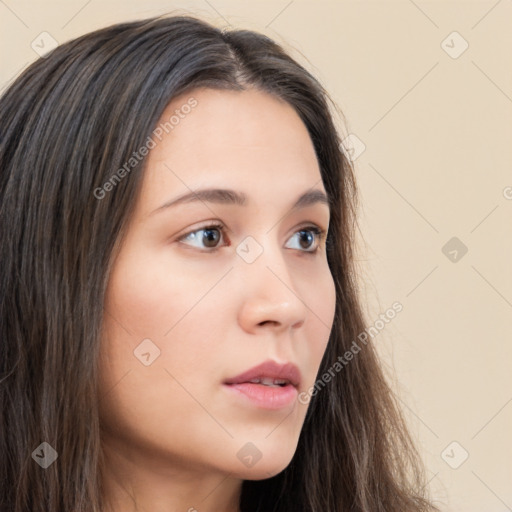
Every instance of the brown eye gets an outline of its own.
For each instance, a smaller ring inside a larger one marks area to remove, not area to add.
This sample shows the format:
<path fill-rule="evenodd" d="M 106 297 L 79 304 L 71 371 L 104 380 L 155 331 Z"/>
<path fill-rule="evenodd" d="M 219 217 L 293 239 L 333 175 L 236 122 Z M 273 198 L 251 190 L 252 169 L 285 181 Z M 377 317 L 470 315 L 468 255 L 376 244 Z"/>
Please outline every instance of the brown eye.
<path fill-rule="evenodd" d="M 207 228 L 209 229 L 202 229 L 198 231 L 204 231 L 203 239 L 202 239 L 206 246 L 211 248 L 216 246 L 216 244 L 221 237 L 219 233 L 220 233 L 218 229 L 214 228 L 213 229 Z"/>
<path fill-rule="evenodd" d="M 219 241 L 224 237 L 226 228 L 223 224 L 211 224 L 199 228 L 186 234 L 179 238 L 180 242 L 189 244 L 188 242 L 192 241 L 196 242 L 195 247 L 198 249 L 207 249 L 202 252 L 215 252 L 220 248 Z M 300 252 L 304 252 L 309 254 L 313 254 L 317 253 L 326 234 L 326 232 L 317 226 L 310 226 L 301 229 L 295 232 L 292 238 L 298 237 L 298 243 L 299 247 L 291 247 L 292 249 L 297 248 Z"/>
<path fill-rule="evenodd" d="M 199 249 L 208 249 L 210 250 L 205 252 L 212 252 L 218 249 L 218 245 L 219 241 L 223 236 L 225 232 L 225 226 L 221 224 L 212 224 L 197 229 L 186 234 L 179 238 L 178 240 L 188 244 L 188 241 L 196 241 L 195 247 Z"/>
<path fill-rule="evenodd" d="M 305 249 L 309 249 L 309 247 L 313 244 L 315 240 L 313 235 L 312 235 L 310 231 L 306 230 L 302 230 L 298 233 L 300 234 L 300 238 L 299 238 L 301 246 Z"/>
<path fill-rule="evenodd" d="M 298 235 L 299 250 L 303 250 L 301 251 L 312 254 L 316 253 L 319 249 L 322 241 L 325 236 L 325 231 L 316 226 L 312 226 L 303 228 L 298 231 L 294 234 L 294 238 Z M 316 244 L 314 243 L 316 238 Z"/>

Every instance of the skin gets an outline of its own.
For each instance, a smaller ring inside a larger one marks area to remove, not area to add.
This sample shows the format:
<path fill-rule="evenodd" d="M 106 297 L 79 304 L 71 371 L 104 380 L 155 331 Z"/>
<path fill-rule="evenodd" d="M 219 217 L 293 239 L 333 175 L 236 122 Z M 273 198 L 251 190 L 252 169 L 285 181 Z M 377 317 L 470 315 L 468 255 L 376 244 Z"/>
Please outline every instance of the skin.
<path fill-rule="evenodd" d="M 329 336 L 335 312 L 335 291 L 323 241 L 317 254 L 308 253 L 320 240 L 311 230 L 312 241 L 301 244 L 299 231 L 314 225 L 328 231 L 329 207 L 321 202 L 292 212 L 289 208 L 299 195 L 311 189 L 324 191 L 314 147 L 304 124 L 291 106 L 268 94 L 253 89 L 240 92 L 200 88 L 173 99 L 161 118 L 165 121 L 192 96 L 199 102 L 150 152 L 135 209 L 111 273 L 106 294 L 100 360 L 100 413 L 104 456 L 104 493 L 110 511 L 128 512 L 136 510 L 158 512 L 180 511 L 201 512 L 237 511 L 242 480 L 267 478 L 285 469 L 293 457 L 308 406 L 297 401 L 279 410 L 265 410 L 226 389 L 222 382 L 266 360 L 295 363 L 303 375 L 298 391 L 305 392 L 313 385 Z M 230 188 L 248 195 L 247 206 L 198 201 L 156 211 L 161 205 L 185 193 L 205 187 Z M 249 235 L 264 249 L 251 264 L 238 255 L 235 248 Z M 161 354 L 146 366 L 133 353 L 144 339 L 150 339 Z M 236 455 L 250 441 L 261 452 L 261 459 L 249 468 Z M 210 245 L 203 230 L 209 221 L 221 221 L 228 231 L 215 230 Z M 197 234 L 183 241 L 178 238 L 193 231 Z"/>

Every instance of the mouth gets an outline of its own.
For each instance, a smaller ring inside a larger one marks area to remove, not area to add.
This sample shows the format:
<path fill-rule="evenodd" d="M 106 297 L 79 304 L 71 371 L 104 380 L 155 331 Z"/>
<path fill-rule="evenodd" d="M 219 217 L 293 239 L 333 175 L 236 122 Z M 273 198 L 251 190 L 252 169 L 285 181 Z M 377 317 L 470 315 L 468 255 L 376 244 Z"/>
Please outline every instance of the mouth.
<path fill-rule="evenodd" d="M 223 384 L 230 392 L 234 392 L 236 397 L 240 399 L 247 405 L 264 409 L 280 409 L 289 405 L 297 398 L 301 377 L 300 372 L 296 366 L 290 363 L 284 364 L 279 364 L 271 360 L 269 360 L 252 368 L 235 377 L 225 380 Z"/>
<path fill-rule="evenodd" d="M 267 360 L 234 377 L 228 379 L 223 382 L 229 384 L 251 383 L 272 386 L 282 386 L 291 385 L 295 387 L 299 386 L 301 378 L 300 372 L 297 366 L 291 363 L 280 364 L 272 360 Z"/>
<path fill-rule="evenodd" d="M 265 385 L 263 386 L 279 387 L 283 387 L 287 385 L 293 385 L 286 379 L 275 379 L 268 377 L 264 377 L 260 378 L 257 378 L 247 381 L 247 383 L 258 384 Z"/>

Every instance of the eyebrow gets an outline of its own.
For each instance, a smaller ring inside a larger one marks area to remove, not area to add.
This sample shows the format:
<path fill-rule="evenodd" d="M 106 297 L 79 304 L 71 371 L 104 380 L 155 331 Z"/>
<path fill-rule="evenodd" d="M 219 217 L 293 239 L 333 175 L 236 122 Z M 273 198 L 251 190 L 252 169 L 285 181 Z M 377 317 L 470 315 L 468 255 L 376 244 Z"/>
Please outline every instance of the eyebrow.
<path fill-rule="evenodd" d="M 231 205 L 247 206 L 248 202 L 248 198 L 245 193 L 229 189 L 208 188 L 206 189 L 201 189 L 188 193 L 166 202 L 149 214 L 152 215 L 172 207 L 182 204 L 200 201 L 222 204 Z M 291 206 L 292 211 L 307 207 L 316 204 L 324 204 L 330 207 L 330 200 L 323 191 L 316 189 L 304 191 Z"/>

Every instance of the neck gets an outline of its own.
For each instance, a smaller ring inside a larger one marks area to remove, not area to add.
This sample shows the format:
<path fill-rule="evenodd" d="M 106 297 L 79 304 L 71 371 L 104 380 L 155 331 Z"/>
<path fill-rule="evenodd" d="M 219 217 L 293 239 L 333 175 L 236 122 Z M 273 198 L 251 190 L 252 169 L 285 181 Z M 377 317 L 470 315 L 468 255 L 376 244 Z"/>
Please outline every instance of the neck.
<path fill-rule="evenodd" d="M 104 512 L 239 512 L 239 502 L 242 484 L 242 480 L 212 469 L 191 466 L 190 461 L 173 461 L 167 456 L 164 461 L 163 456 L 150 454 L 147 449 L 143 452 L 136 449 L 117 446 L 111 442 L 103 444 L 103 457 L 101 471 Z"/>

